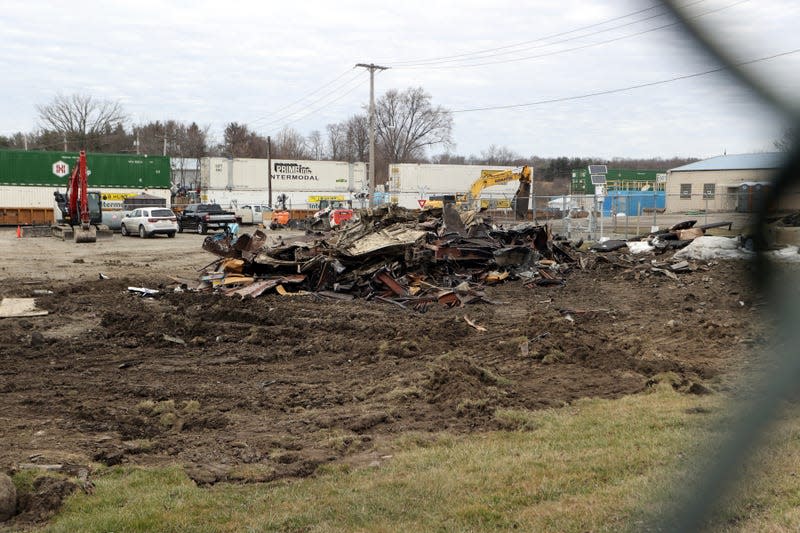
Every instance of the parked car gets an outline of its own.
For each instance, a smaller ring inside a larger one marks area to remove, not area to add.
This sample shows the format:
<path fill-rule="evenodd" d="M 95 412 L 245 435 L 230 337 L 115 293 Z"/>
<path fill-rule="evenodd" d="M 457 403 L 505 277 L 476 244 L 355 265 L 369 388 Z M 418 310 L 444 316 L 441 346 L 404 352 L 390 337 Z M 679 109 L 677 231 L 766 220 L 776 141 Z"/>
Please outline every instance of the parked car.
<path fill-rule="evenodd" d="M 178 231 L 193 230 L 201 234 L 206 234 L 209 229 L 223 229 L 230 224 L 237 223 L 237 218 L 234 212 L 223 210 L 219 204 L 190 204 L 186 206 L 178 220 Z"/>
<path fill-rule="evenodd" d="M 247 204 L 236 207 L 234 212 L 242 225 L 257 224 L 262 224 L 267 220 L 267 224 L 271 218 L 272 207 L 262 204 Z"/>
<path fill-rule="evenodd" d="M 178 230 L 178 224 L 176 215 L 169 209 L 161 207 L 153 207 L 149 208 L 139 208 L 125 214 L 122 220 L 120 227 L 121 234 L 125 236 L 137 234 L 142 238 L 146 238 L 151 237 L 157 234 L 165 234 L 170 238 L 174 237 Z"/>

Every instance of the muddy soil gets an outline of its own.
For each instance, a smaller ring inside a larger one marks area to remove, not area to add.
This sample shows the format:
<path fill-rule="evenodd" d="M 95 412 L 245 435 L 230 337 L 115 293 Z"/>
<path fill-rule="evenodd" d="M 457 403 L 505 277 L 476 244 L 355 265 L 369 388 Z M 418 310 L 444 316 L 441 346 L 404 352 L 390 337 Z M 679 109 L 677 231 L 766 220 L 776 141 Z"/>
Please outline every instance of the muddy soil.
<path fill-rule="evenodd" d="M 391 455 L 391 440 L 409 433 L 424 440 L 444 431 L 458 434 L 514 428 L 497 410 L 555 408 L 584 397 L 612 398 L 645 391 L 654 376 L 672 371 L 677 387 L 699 391 L 721 387 L 725 377 L 764 336 L 745 263 L 720 261 L 672 279 L 653 273 L 637 274 L 601 261 L 590 270 L 569 272 L 566 286 L 526 288 L 519 280 L 486 289 L 490 298 L 504 303 L 452 309 L 432 306 L 424 315 L 384 303 L 365 301 L 344 302 L 272 295 L 246 300 L 207 293 L 167 292 L 150 299 L 127 292 L 127 286 L 166 287 L 174 276 L 188 277 L 214 257 L 200 250 L 200 237 L 183 235 L 169 240 L 116 239 L 97 247 L 38 239 L 32 248 L 5 239 L 6 268 L 0 296 L 26 297 L 45 289 L 54 293 L 36 296 L 38 306 L 51 312 L 47 317 L 0 319 L 0 466 L 7 471 L 19 463 L 182 464 L 198 484 L 227 480 L 250 482 L 311 475 L 320 464 L 335 462 L 367 464 Z M 486 329 L 485 333 L 469 326 L 464 316 Z M 100 270 L 111 279 L 98 279 Z"/>

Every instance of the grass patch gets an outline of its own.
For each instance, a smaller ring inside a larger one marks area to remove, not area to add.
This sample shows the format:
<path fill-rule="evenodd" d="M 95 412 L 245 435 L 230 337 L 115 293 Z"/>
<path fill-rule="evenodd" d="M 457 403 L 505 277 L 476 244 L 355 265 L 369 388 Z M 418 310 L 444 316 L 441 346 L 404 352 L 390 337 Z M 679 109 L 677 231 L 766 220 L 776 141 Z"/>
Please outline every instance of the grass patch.
<path fill-rule="evenodd" d="M 677 393 L 668 386 L 654 388 L 651 393 L 617 400 L 580 400 L 567 407 L 536 412 L 500 411 L 495 416 L 528 431 L 502 431 L 462 437 L 409 434 L 396 440 L 394 458 L 377 468 L 352 469 L 329 466 L 308 479 L 249 485 L 219 484 L 209 488 L 196 488 L 179 467 L 155 470 L 116 467 L 95 478 L 96 494 L 71 496 L 63 512 L 48 526 L 50 531 L 465 531 L 505 530 L 574 532 L 640 530 L 646 514 L 666 507 L 667 500 L 688 490 L 685 484 L 676 484 L 674 474 L 685 480 L 697 467 L 696 455 L 704 450 L 703 443 L 719 439 L 712 423 L 727 415 L 723 399 L 718 395 L 699 397 Z M 755 476 L 730 500 L 713 526 L 718 530 L 757 531 L 792 531 L 800 529 L 800 487 L 795 473 L 800 460 L 800 417 L 787 417 L 750 470 Z"/>
<path fill-rule="evenodd" d="M 418 398 L 422 396 L 422 391 L 419 387 L 413 386 L 408 387 L 400 387 L 393 389 L 386 394 L 386 400 L 392 402 L 414 398 Z"/>
<path fill-rule="evenodd" d="M 537 420 L 537 413 L 525 410 L 499 409 L 494 412 L 494 417 L 503 429 L 514 431 L 530 431 L 534 430 L 538 427 Z"/>

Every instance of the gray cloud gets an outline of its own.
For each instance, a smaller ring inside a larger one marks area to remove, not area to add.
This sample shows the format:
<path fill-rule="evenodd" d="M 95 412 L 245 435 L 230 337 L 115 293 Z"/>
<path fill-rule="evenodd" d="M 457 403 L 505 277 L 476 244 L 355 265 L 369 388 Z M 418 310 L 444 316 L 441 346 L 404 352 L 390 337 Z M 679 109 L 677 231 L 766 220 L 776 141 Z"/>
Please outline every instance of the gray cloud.
<path fill-rule="evenodd" d="M 655 5 L 631 0 L 586 3 L 579 0 L 520 2 L 505 1 L 379 2 L 156 2 L 148 0 L 127 3 L 83 2 L 80 10 L 67 3 L 34 1 L 10 3 L 0 21 L 0 66 L 8 74 L 1 90 L 6 106 L 0 120 L 0 134 L 34 128 L 36 104 L 47 102 L 56 93 L 82 92 L 122 101 L 134 120 L 177 119 L 209 124 L 217 134 L 228 121 L 252 122 L 262 133 L 275 133 L 283 124 L 270 114 L 351 69 L 356 62 L 384 62 L 390 64 L 497 48 L 588 25 Z M 781 119 L 757 104 L 726 75 L 716 74 L 614 95 L 511 110 L 456 114 L 454 134 L 458 153 L 477 154 L 491 144 L 506 146 L 524 155 L 668 156 L 700 155 L 768 149 L 783 126 Z M 451 109 L 516 104 L 612 89 L 715 68 L 678 29 L 669 28 L 597 46 L 591 44 L 667 23 L 664 17 L 620 29 L 586 36 L 553 46 L 539 46 L 510 56 L 494 53 L 485 61 L 537 55 L 579 45 L 587 48 L 532 59 L 467 68 L 391 69 L 376 77 L 376 91 L 420 85 L 433 95 L 434 102 Z M 800 47 L 794 33 L 800 9 L 788 0 L 751 1 L 734 5 L 735 0 L 707 0 L 691 7 L 697 13 L 733 6 L 699 19 L 719 33 L 739 58 L 746 59 Z M 362 111 L 369 94 L 365 77 L 362 85 L 343 98 L 291 125 L 304 134 Z M 800 79 L 799 54 L 752 66 L 754 70 L 774 81 L 786 96 L 794 95 Z M 323 101 L 286 120 L 291 120 L 323 105 Z M 340 97 L 349 85 L 330 97 Z"/>

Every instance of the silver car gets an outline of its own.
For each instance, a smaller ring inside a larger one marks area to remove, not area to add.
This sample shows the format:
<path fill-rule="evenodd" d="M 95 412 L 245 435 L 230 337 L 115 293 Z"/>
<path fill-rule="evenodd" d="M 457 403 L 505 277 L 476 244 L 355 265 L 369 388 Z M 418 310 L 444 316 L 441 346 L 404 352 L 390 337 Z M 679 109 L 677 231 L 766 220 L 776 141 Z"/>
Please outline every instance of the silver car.
<path fill-rule="evenodd" d="M 152 207 L 150 208 L 139 208 L 127 213 L 122 220 L 120 228 L 121 234 L 125 236 L 137 234 L 142 238 L 147 238 L 159 234 L 165 234 L 170 238 L 174 238 L 178 230 L 178 225 L 176 215 L 169 209 L 161 207 Z"/>

